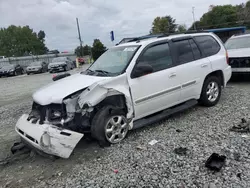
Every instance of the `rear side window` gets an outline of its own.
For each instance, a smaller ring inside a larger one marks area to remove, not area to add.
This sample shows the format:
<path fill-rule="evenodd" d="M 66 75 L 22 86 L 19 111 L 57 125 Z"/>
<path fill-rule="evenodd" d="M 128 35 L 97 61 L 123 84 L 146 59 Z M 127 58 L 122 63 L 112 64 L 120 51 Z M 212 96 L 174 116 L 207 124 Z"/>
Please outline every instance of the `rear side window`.
<path fill-rule="evenodd" d="M 203 55 L 204 56 L 206 57 L 211 56 L 217 54 L 220 50 L 220 46 L 216 40 L 211 36 L 198 36 L 193 38 L 195 39 L 195 40 L 198 44 L 202 51 Z"/>
<path fill-rule="evenodd" d="M 191 45 L 190 46 L 189 40 L 181 40 L 183 41 L 178 41 L 174 42 L 175 47 L 176 49 L 176 53 L 178 61 L 180 64 L 187 63 L 193 61 L 194 61 L 194 57 Z"/>
<path fill-rule="evenodd" d="M 194 59 L 197 60 L 201 58 L 201 53 L 198 47 L 194 41 L 195 40 L 191 39 L 189 41 L 193 51 Z"/>
<path fill-rule="evenodd" d="M 151 65 L 154 71 L 155 72 L 163 70 L 168 68 L 172 66 L 173 64 L 172 59 L 171 57 L 168 43 L 163 43 L 165 44 L 159 44 L 151 47 L 146 50 L 142 55 L 139 60 L 139 62 L 140 64 L 147 63 Z"/>

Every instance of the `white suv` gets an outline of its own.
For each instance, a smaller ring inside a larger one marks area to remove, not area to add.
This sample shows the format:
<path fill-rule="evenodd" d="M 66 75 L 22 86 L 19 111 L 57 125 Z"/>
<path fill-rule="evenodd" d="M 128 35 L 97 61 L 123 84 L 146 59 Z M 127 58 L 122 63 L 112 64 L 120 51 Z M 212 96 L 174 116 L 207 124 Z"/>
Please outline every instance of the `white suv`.
<path fill-rule="evenodd" d="M 174 35 L 165 37 L 157 37 L 125 43 L 111 48 L 98 59 L 85 71 L 57 81 L 42 88 L 33 94 L 33 106 L 30 114 L 25 114 L 17 121 L 16 130 L 24 142 L 46 153 L 62 157 L 67 159 L 76 145 L 86 132 L 90 132 L 93 137 L 98 140 L 101 145 L 107 145 L 121 142 L 126 136 L 128 131 L 140 127 L 151 124 L 172 114 L 195 105 L 197 101 L 206 106 L 214 106 L 219 101 L 222 87 L 225 87 L 231 76 L 231 69 L 227 61 L 227 53 L 222 43 L 215 35 L 208 33 Z"/>

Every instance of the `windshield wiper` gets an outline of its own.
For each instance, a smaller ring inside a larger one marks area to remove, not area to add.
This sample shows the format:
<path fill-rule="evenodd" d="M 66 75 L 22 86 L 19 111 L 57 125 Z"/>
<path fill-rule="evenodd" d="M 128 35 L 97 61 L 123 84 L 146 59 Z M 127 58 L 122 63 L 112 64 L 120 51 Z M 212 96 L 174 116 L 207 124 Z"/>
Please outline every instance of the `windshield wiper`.
<path fill-rule="evenodd" d="M 102 70 L 94 70 L 94 72 L 99 72 L 107 75 L 112 73 L 110 73 L 110 72 Z"/>

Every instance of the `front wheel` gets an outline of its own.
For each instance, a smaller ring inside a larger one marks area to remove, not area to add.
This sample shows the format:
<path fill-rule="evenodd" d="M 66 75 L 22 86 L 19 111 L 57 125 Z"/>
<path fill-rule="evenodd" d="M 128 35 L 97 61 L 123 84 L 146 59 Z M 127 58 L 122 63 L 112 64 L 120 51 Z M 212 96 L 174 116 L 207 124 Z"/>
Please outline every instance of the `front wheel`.
<path fill-rule="evenodd" d="M 221 84 L 220 80 L 216 77 L 214 76 L 212 76 L 205 79 L 202 90 L 201 95 L 199 102 L 203 105 L 208 107 L 215 106 L 218 102 L 220 98 L 221 94 Z"/>
<path fill-rule="evenodd" d="M 106 106 L 99 110 L 94 117 L 92 122 L 91 129 L 91 136 L 98 140 L 100 146 L 107 146 L 111 144 L 115 144 L 121 142 L 126 136 L 129 129 L 129 126 L 125 113 L 121 110 L 116 109 L 112 106 Z"/>

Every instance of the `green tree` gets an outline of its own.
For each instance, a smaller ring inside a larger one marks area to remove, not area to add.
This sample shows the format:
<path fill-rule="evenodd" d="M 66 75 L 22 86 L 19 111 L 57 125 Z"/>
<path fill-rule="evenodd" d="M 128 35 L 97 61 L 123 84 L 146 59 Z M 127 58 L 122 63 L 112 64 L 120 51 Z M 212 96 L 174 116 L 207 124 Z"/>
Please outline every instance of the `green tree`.
<path fill-rule="evenodd" d="M 94 39 L 92 50 L 92 56 L 94 60 L 96 60 L 107 50 L 105 46 L 103 44 L 99 39 Z"/>
<path fill-rule="evenodd" d="M 187 31 L 187 29 L 186 25 L 179 25 L 177 28 L 177 32 L 182 33 Z"/>
<path fill-rule="evenodd" d="M 245 5 L 243 4 L 239 4 L 241 5 L 232 6 L 234 5 L 213 6 L 213 8 L 202 16 L 200 20 L 201 21 L 196 22 L 196 28 L 200 30 L 205 29 L 219 28 L 226 27 L 233 27 L 238 26 L 242 24 L 244 19 Z M 190 28 L 190 30 L 193 30 L 193 24 Z"/>
<path fill-rule="evenodd" d="M 176 31 L 177 25 L 175 23 L 175 19 L 174 19 L 170 16 L 166 16 L 164 17 L 156 17 L 153 22 L 152 24 L 152 28 L 150 32 L 151 34 L 168 33 L 174 33 Z"/>
<path fill-rule="evenodd" d="M 91 55 L 91 46 L 86 45 L 81 48 L 79 45 L 75 50 L 75 54 L 79 57 L 83 56 L 84 55 Z"/>
<path fill-rule="evenodd" d="M 35 32 L 28 26 L 23 26 L 25 27 L 11 25 L 7 28 L 1 28 L 0 31 L 0 54 L 4 56 L 10 57 L 11 56 L 22 56 L 27 54 L 31 54 L 35 55 L 44 54 L 48 50 L 44 43 L 45 32 L 43 36 L 39 40 L 39 38 L 36 32 Z"/>

